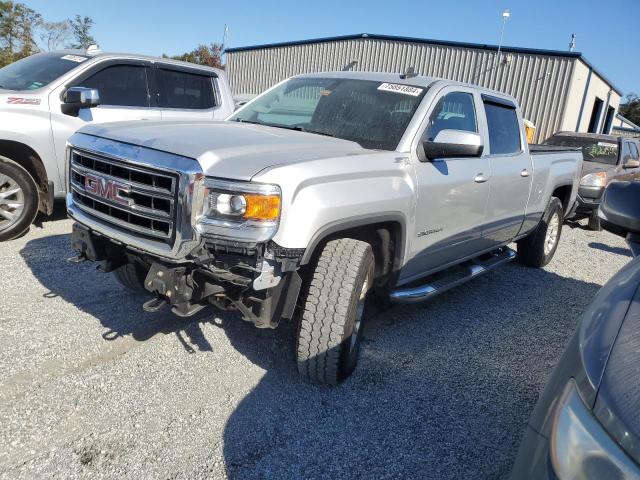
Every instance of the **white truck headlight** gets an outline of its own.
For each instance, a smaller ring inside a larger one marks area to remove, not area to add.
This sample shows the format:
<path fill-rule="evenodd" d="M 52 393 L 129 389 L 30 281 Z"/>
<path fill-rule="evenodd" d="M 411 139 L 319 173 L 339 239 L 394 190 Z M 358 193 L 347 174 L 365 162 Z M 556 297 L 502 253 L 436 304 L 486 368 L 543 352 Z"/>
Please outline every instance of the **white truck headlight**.
<path fill-rule="evenodd" d="M 554 471 L 560 480 L 565 480 L 582 478 L 621 479 L 637 479 L 640 474 L 640 470 L 627 456 L 596 419 L 581 398 L 572 379 L 560 398 L 552 426 L 550 455 Z"/>
<path fill-rule="evenodd" d="M 588 174 L 581 178 L 580 184 L 581 186 L 594 187 L 606 187 L 607 183 L 607 174 L 604 172 L 598 172 L 594 173 Z"/>
<path fill-rule="evenodd" d="M 218 237 L 237 241 L 260 242 L 268 240 L 275 235 L 279 222 L 281 210 L 281 192 L 279 187 L 275 185 L 246 182 L 234 182 L 210 178 L 206 178 L 204 182 L 204 192 L 201 212 L 197 219 L 196 228 L 202 235 Z"/>

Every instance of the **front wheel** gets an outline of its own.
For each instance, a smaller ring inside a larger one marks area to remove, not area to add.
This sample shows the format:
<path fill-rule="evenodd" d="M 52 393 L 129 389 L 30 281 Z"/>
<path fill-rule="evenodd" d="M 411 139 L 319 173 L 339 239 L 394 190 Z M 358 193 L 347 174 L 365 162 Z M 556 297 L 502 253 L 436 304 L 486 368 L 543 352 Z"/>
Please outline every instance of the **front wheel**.
<path fill-rule="evenodd" d="M 546 210 L 540 222 L 535 230 L 526 237 L 517 242 L 518 261 L 525 265 L 533 267 L 542 267 L 548 264 L 554 256 L 560 239 L 564 214 L 562 204 L 558 198 L 552 197 Z"/>
<path fill-rule="evenodd" d="M 600 219 L 598 216 L 598 210 L 596 209 L 591 212 L 591 213 L 589 217 L 588 224 L 588 229 L 592 231 L 601 231 L 602 229 Z"/>
<path fill-rule="evenodd" d="M 372 285 L 374 273 L 374 259 L 371 247 L 367 242 L 345 238 L 328 242 L 322 251 L 311 279 L 298 332 L 297 345 L 297 358 L 298 370 L 302 376 L 316 383 L 335 385 L 348 377 L 353 371 L 357 363 L 367 293 Z"/>
<path fill-rule="evenodd" d="M 113 271 L 113 274 L 116 280 L 124 287 L 134 292 L 142 292 L 146 291 L 144 284 L 149 269 L 142 266 L 137 263 L 128 263 Z"/>
<path fill-rule="evenodd" d="M 10 240 L 18 237 L 27 231 L 35 218 L 38 210 L 39 196 L 36 183 L 28 172 L 18 164 L 4 157 L 0 157 L 0 241 Z"/>

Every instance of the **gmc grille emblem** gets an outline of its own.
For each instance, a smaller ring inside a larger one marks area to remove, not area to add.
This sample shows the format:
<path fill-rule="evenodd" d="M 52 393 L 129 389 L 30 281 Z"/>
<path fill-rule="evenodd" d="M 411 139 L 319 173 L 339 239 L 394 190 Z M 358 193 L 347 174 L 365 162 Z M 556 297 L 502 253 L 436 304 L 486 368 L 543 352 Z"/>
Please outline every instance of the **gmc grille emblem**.
<path fill-rule="evenodd" d="M 132 199 L 122 195 L 123 194 L 129 194 L 131 191 L 131 187 L 126 184 L 99 176 L 87 173 L 85 176 L 85 188 L 86 192 L 97 197 L 101 198 L 129 207 L 134 203 Z"/>

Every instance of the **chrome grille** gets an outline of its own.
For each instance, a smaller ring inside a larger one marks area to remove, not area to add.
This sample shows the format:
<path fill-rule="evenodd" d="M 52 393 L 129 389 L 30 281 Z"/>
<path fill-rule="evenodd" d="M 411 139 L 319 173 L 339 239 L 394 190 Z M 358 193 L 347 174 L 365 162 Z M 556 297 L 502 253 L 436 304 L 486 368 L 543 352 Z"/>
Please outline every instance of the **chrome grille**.
<path fill-rule="evenodd" d="M 126 231 L 169 243 L 173 241 L 175 233 L 175 221 L 178 190 L 178 176 L 173 174 L 144 167 L 133 166 L 120 161 L 73 149 L 71 153 L 69 175 L 70 190 L 75 204 L 86 213 Z M 121 195 L 115 200 L 113 195 L 105 195 L 88 188 L 96 178 L 110 186 L 119 185 Z"/>

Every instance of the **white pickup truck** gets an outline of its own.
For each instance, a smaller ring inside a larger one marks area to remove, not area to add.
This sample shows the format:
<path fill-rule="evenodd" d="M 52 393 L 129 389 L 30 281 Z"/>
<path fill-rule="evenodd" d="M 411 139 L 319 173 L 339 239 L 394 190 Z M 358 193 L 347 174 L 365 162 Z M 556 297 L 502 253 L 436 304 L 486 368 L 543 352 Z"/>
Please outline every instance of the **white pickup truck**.
<path fill-rule="evenodd" d="M 168 306 L 178 315 L 189 316 L 208 305 L 237 310 L 256 326 L 274 328 L 281 319 L 298 319 L 297 357 L 300 374 L 317 382 L 334 384 L 349 376 L 356 364 L 361 327 L 369 300 L 419 302 L 516 257 L 508 245 L 517 241 L 517 258 L 524 264 L 541 268 L 551 260 L 557 247 L 565 215 L 574 208 L 582 164 L 581 152 L 557 147 L 529 150 L 517 101 L 507 95 L 446 80 L 398 74 L 335 72 L 304 75 L 285 80 L 245 105 L 224 122 L 130 122 L 85 127 L 69 139 L 67 208 L 75 222 L 72 239 L 77 261 L 103 261 L 102 272 L 113 272 L 123 285 L 153 294 L 143 307 L 150 312 Z"/>
<path fill-rule="evenodd" d="M 16 238 L 28 229 L 38 210 L 48 214 L 52 211 L 54 198 L 63 198 L 65 194 L 64 169 L 67 139 L 78 129 L 87 124 L 129 120 L 224 119 L 235 110 L 232 97 L 224 71 L 172 60 L 125 54 L 110 54 L 91 48 L 86 50 L 70 50 L 37 54 L 0 69 L 0 241 Z"/>

